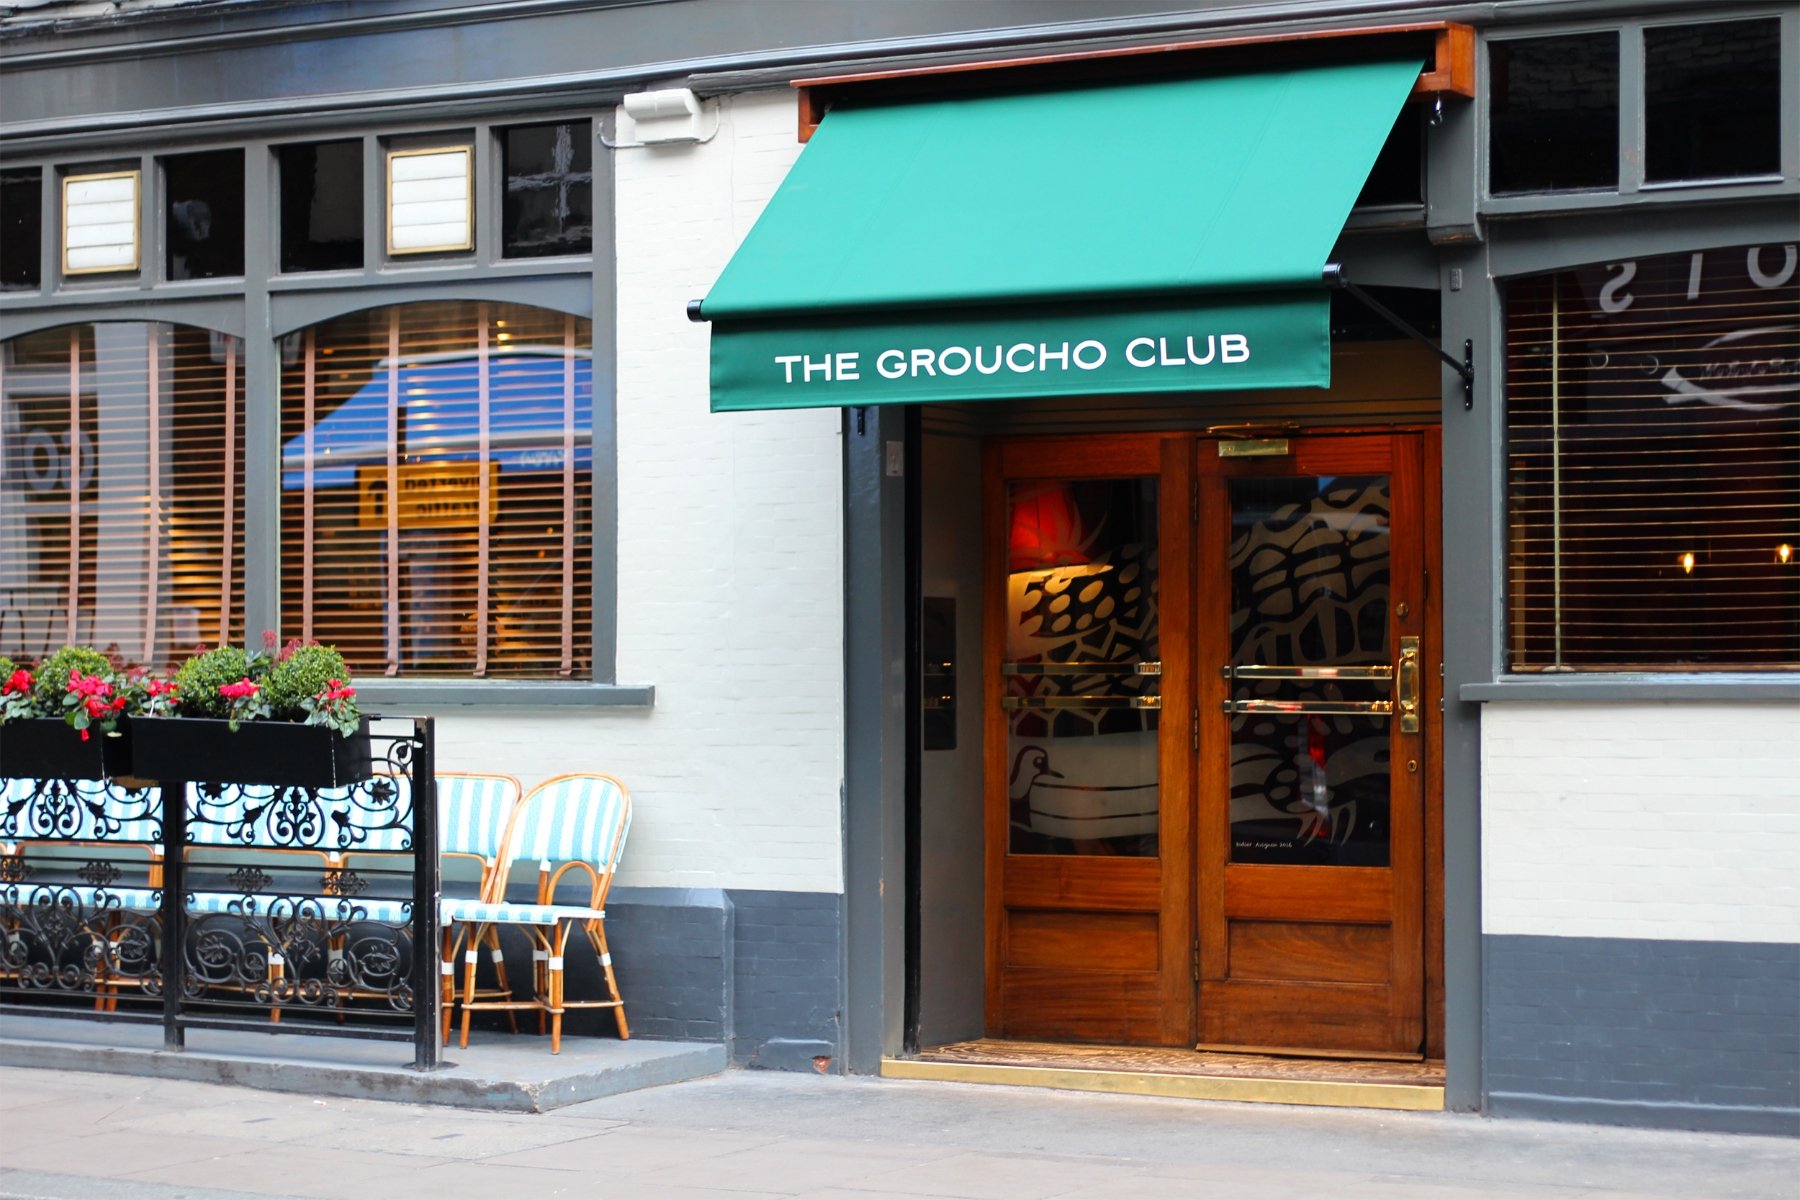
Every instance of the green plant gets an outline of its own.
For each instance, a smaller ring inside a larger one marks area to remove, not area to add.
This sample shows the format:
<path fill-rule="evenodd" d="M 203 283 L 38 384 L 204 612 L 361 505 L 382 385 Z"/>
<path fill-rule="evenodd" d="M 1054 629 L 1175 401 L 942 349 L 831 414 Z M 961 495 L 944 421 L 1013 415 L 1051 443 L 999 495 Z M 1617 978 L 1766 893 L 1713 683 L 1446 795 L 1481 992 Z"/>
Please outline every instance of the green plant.
<path fill-rule="evenodd" d="M 220 688 L 260 679 L 266 670 L 266 658 L 259 663 L 238 646 L 219 646 L 191 657 L 178 669 L 174 679 L 176 690 L 175 708 L 180 715 L 232 719 L 238 706 L 233 697 L 221 693 Z"/>
<path fill-rule="evenodd" d="M 309 715 L 304 703 L 333 687 L 341 687 L 349 678 L 349 671 L 342 656 L 334 647 L 313 643 L 293 647 L 271 667 L 265 680 L 264 693 L 274 719 L 303 720 Z"/>
<path fill-rule="evenodd" d="M 37 716 L 34 700 L 34 681 L 30 672 L 4 656 L 0 656 L 0 725 L 12 719 L 22 719 Z"/>
<path fill-rule="evenodd" d="M 85 677 L 96 676 L 110 680 L 114 674 L 113 665 L 106 655 L 90 647 L 66 645 L 42 660 L 35 673 L 34 702 L 38 715 L 57 716 L 63 715 L 65 698 L 68 694 L 72 674 L 77 673 Z"/>

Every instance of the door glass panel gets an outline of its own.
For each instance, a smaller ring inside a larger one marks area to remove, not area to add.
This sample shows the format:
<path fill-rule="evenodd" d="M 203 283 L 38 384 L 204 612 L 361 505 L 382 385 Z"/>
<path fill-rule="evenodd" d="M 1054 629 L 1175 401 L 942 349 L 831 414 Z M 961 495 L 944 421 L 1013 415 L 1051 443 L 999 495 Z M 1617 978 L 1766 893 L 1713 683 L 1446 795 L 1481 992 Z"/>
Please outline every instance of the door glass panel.
<path fill-rule="evenodd" d="M 1158 853 L 1160 654 L 1158 619 L 1157 481 L 1152 477 L 1077 481 L 1015 481 L 1008 487 L 1007 639 L 1002 690 L 1008 725 L 1009 851 L 1018 854 L 1154 856 Z"/>
<path fill-rule="evenodd" d="M 1382 475 L 1234 479 L 1229 482 L 1231 606 L 1231 862 L 1385 867 L 1389 861 L 1389 733 L 1394 655 L 1389 643 L 1389 480 Z"/>

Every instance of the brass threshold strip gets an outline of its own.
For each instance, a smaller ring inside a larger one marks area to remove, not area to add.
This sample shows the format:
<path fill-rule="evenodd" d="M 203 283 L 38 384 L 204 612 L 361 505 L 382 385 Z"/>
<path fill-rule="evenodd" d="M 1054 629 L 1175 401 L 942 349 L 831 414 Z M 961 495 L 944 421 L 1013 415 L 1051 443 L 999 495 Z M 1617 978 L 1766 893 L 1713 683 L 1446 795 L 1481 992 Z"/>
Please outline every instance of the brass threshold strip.
<path fill-rule="evenodd" d="M 1202 1100 L 1362 1108 L 1399 1111 L 1441 1111 L 1445 1105 L 1442 1086 L 1253 1078 L 973 1063 L 948 1063 L 884 1057 L 880 1075 L 889 1078 L 988 1084 Z"/>

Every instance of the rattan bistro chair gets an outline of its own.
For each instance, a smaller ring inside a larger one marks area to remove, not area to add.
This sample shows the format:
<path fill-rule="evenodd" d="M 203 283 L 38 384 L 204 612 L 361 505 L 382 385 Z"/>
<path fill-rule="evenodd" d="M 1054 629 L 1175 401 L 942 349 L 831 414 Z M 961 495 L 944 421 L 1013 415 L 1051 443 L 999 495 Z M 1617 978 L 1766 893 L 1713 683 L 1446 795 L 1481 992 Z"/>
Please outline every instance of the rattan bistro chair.
<path fill-rule="evenodd" d="M 120 986 L 144 987 L 146 975 L 121 968 L 121 944 L 131 938 L 137 966 L 148 971 L 155 953 L 153 921 L 159 906 L 162 868 L 160 802 L 149 802 L 149 792 L 112 781 L 67 781 L 14 777 L 0 779 L 0 809 L 20 820 L 38 796 L 56 796 L 71 840 L 32 838 L 33 822 L 26 818 L 23 828 L 0 839 L 0 907 L 7 915 L 0 923 L 0 979 L 17 980 L 24 972 L 28 953 L 24 934 L 13 924 L 29 906 L 54 907 L 64 913 L 85 914 L 96 953 L 91 960 L 96 1010 L 116 1011 Z M 140 870 L 127 859 L 90 862 L 78 870 L 70 861 L 71 878 L 58 882 L 36 878 L 26 853 L 38 843 L 145 856 Z"/>
<path fill-rule="evenodd" d="M 613 777 L 594 774 L 572 774 L 552 778 L 532 789 L 520 805 L 510 827 L 487 903 L 448 902 L 444 918 L 472 925 L 467 946 L 482 945 L 495 927 L 506 924 L 523 930 L 533 944 L 533 1000 L 483 999 L 476 994 L 474 959 L 465 959 L 461 1045 L 467 1046 L 473 1010 L 535 1009 L 549 1019 L 553 1053 L 559 1053 L 563 1014 L 570 1008 L 612 1008 L 621 1040 L 630 1034 L 604 931 L 604 906 L 630 825 L 630 800 L 625 786 Z M 598 961 L 609 998 L 593 1000 L 568 1000 L 564 988 L 565 952 L 569 934 L 580 925 Z M 512 862 L 539 861 L 536 903 L 511 904 L 502 899 Z M 587 905 L 555 903 L 558 885 L 571 870 L 586 875 L 591 885 Z"/>
<path fill-rule="evenodd" d="M 441 773 L 436 776 L 439 795 L 438 824 L 440 851 L 442 858 L 471 858 L 481 865 L 477 897 L 484 900 L 492 894 L 506 834 L 521 798 L 522 784 L 513 776 L 471 773 Z M 458 947 L 463 947 L 465 960 L 472 970 L 483 947 L 489 951 L 495 974 L 495 986 L 488 989 L 476 988 L 477 999 L 511 999 L 512 993 L 497 928 L 490 924 L 480 938 L 471 935 L 481 933 L 455 917 L 455 897 L 448 897 L 442 911 L 443 1040 L 450 1041 L 456 992 L 454 969 Z M 507 1010 L 509 1026 L 517 1033 L 516 1012 Z"/>
<path fill-rule="evenodd" d="M 440 903 L 441 939 L 440 977 L 443 1000 L 443 1037 L 448 1041 L 456 992 L 454 969 L 457 948 L 462 945 L 469 926 L 455 917 L 458 904 L 485 900 L 491 889 L 506 832 L 521 795 L 520 781 L 510 775 L 444 772 L 436 774 L 438 851 L 441 859 L 471 858 L 479 865 L 479 879 L 471 895 L 446 895 Z M 399 827 L 372 832 L 357 849 L 345 852 L 342 866 L 351 871 L 365 856 L 380 857 L 404 850 L 411 844 L 408 829 Z M 496 928 L 489 927 L 486 942 L 469 942 L 465 957 L 473 963 L 483 945 L 489 949 L 496 974 L 496 986 L 477 990 L 477 996 L 510 998 L 512 994 Z M 360 900 L 360 906 L 372 919 L 387 922 L 405 921 L 409 913 L 408 901 L 390 898 Z M 382 776 L 401 792 L 396 807 L 403 811 L 410 807 L 410 776 Z M 516 1018 L 509 1012 L 509 1020 L 516 1033 Z"/>

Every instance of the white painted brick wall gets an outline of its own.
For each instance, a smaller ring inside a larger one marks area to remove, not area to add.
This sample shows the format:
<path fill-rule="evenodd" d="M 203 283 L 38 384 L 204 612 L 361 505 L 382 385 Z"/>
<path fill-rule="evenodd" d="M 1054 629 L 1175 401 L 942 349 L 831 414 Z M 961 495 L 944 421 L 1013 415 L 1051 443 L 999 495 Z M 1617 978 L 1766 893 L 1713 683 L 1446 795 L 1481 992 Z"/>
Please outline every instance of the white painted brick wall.
<path fill-rule="evenodd" d="M 843 773 L 841 453 L 837 410 L 715 415 L 708 408 L 708 327 L 686 320 L 686 302 L 704 296 L 799 152 L 792 92 L 785 90 L 723 100 L 719 134 L 709 144 L 616 150 L 617 194 L 619 529 L 618 678 L 657 686 L 656 705 L 650 712 L 544 710 L 439 717 L 440 767 L 514 772 L 527 784 L 562 771 L 601 770 L 619 775 L 633 791 L 634 823 L 619 881 L 623 885 L 841 891 L 840 786 Z"/>
<path fill-rule="evenodd" d="M 1483 928 L 1487 933 L 1800 943 L 1800 711 L 1786 704 L 1608 704 L 1490 703 L 1484 707 L 1482 723 Z"/>

